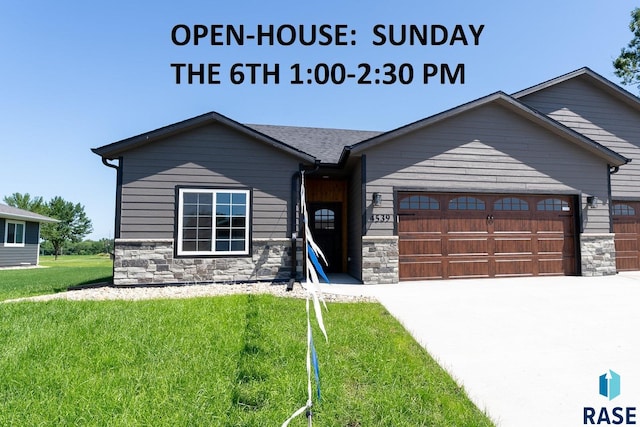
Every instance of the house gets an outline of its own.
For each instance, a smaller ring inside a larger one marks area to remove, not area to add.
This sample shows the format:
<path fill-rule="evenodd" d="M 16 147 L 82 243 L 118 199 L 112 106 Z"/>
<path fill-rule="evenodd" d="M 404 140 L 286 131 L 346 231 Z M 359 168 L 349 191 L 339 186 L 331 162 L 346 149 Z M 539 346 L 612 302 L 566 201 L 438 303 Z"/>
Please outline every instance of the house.
<path fill-rule="evenodd" d="M 589 69 L 584 68 L 511 95 L 498 92 L 388 132 L 380 132 L 243 124 L 213 112 L 94 149 L 105 165 L 117 169 L 114 283 L 120 285 L 210 281 L 284 280 L 302 274 L 299 191 L 303 171 L 312 232 L 329 259 L 328 271 L 349 274 L 365 283 L 392 283 L 401 280 L 448 278 L 615 274 L 619 270 L 640 269 L 640 187 L 640 166 L 630 160 L 640 158 L 640 100 Z"/>
<path fill-rule="evenodd" d="M 45 223 L 58 222 L 57 220 L 39 214 L 9 206 L 4 204 L 0 204 L 0 268 L 35 266 L 39 264 L 40 232 L 40 224 Z"/>

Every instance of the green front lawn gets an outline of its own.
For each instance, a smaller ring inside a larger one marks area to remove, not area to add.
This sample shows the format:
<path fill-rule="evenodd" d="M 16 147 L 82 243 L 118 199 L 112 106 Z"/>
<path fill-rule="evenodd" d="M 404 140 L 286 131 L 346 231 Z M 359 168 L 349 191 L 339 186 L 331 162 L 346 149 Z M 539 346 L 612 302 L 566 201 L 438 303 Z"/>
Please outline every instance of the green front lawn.
<path fill-rule="evenodd" d="M 278 426 L 307 400 L 305 360 L 306 319 L 305 301 L 264 295 L 235 295 L 223 297 L 129 302 L 118 301 L 84 302 L 60 301 L 0 304 L 0 336 L 4 342 L 0 355 L 0 425 L 81 426 Z M 314 408 L 314 426 L 491 426 L 491 422 L 469 401 L 462 390 L 379 304 L 332 304 L 325 316 L 329 342 L 316 330 L 314 336 L 321 366 L 322 399 Z M 292 422 L 291 426 L 307 426 L 306 420 L 302 417 Z"/>
<path fill-rule="evenodd" d="M 40 264 L 42 268 L 0 270 L 0 301 L 7 299 L 60 292 L 65 291 L 68 287 L 99 282 L 110 282 L 112 278 L 112 262 L 108 255 L 94 256 L 61 256 L 56 260 L 51 256 L 44 256 L 40 258 Z"/>

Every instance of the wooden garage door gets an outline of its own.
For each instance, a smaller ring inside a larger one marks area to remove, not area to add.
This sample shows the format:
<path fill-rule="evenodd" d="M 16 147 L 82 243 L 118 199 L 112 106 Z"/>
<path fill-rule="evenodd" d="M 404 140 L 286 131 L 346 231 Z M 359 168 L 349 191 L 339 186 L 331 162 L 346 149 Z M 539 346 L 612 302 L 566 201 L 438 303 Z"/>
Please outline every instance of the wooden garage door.
<path fill-rule="evenodd" d="M 445 278 L 501 277 L 516 276 L 563 275 L 577 274 L 576 257 L 574 206 L 572 196 L 489 195 L 483 194 L 398 193 L 398 225 L 401 280 L 413 280 Z"/>
<path fill-rule="evenodd" d="M 615 235 L 616 265 L 618 271 L 627 271 L 640 270 L 640 202 L 614 201 L 612 212 L 613 214 L 613 228 Z"/>

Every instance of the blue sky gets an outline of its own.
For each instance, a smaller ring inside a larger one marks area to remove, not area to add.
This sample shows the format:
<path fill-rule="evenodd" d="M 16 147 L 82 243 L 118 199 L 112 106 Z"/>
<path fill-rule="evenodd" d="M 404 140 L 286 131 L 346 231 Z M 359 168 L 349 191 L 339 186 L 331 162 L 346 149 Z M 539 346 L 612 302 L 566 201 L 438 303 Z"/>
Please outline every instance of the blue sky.
<path fill-rule="evenodd" d="M 521 2 L 509 0 L 381 1 L 358 2 L 329 0 L 321 2 L 281 1 L 113 1 L 105 2 L 24 0 L 4 3 L 0 14 L 0 44 L 2 63 L 0 70 L 0 198 L 18 192 L 49 199 L 55 196 L 83 204 L 95 227 L 89 238 L 113 237 L 115 170 L 105 167 L 91 149 L 214 110 L 242 123 L 327 127 L 386 131 L 500 90 L 511 93 L 585 66 L 617 83 L 611 62 L 632 37 L 628 25 L 635 3 L 624 1 L 581 0 Z M 356 31 L 355 46 L 256 46 L 255 42 L 243 46 L 173 45 L 170 31 L 177 24 L 210 24 L 244 25 L 248 32 L 254 32 L 258 25 L 346 25 Z M 291 65 L 298 63 L 303 71 L 319 63 L 342 64 L 351 72 L 358 72 L 357 64 L 368 63 L 373 69 L 385 63 L 411 63 L 418 71 L 412 84 L 360 85 L 351 80 L 339 85 L 291 85 Z M 376 24 L 413 25 L 485 25 L 478 46 L 372 46 L 372 29 Z M 280 63 L 281 83 L 231 85 L 226 73 L 233 63 Z M 177 85 L 171 63 L 221 63 L 220 85 Z M 421 66 L 426 63 L 465 64 L 465 84 L 421 84 Z M 637 94 L 637 87 L 625 88 Z"/>

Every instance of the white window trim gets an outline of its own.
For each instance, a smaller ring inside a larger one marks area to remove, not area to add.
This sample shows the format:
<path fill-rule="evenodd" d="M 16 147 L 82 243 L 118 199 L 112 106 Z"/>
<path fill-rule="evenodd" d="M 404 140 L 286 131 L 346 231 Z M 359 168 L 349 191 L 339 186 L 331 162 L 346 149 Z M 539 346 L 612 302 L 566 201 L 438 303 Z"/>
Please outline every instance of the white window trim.
<path fill-rule="evenodd" d="M 180 188 L 178 191 L 178 221 L 177 240 L 176 244 L 178 256 L 246 256 L 250 255 L 251 219 L 251 191 L 247 189 L 206 188 Z M 243 251 L 215 251 L 216 222 L 215 206 L 217 193 L 245 194 L 246 198 L 246 212 L 245 245 Z M 186 193 L 211 193 L 213 197 L 212 239 L 211 245 L 212 251 L 186 251 L 182 249 L 183 239 L 183 195 Z"/>
<path fill-rule="evenodd" d="M 4 246 L 7 247 L 25 247 L 26 229 L 26 222 L 7 219 L 5 219 L 5 223 Z M 22 225 L 22 243 L 10 243 L 7 241 L 8 237 L 9 224 L 18 225 L 18 224 Z"/>

